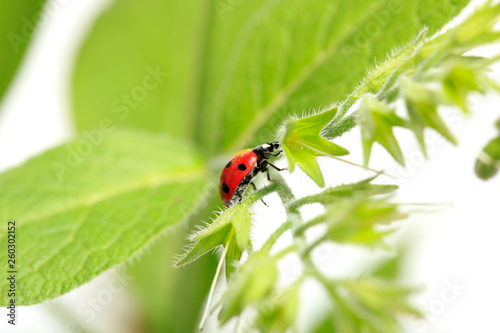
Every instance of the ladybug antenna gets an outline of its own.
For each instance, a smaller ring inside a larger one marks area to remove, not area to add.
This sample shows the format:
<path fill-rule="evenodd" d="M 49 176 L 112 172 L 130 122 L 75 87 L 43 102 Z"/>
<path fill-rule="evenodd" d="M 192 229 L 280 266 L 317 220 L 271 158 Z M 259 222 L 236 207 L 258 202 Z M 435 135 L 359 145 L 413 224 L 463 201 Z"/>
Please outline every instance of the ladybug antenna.
<path fill-rule="evenodd" d="M 224 247 L 224 249 L 218 264 L 212 283 L 208 296 L 207 303 L 206 303 L 202 318 L 199 325 L 199 331 L 203 331 L 204 324 L 210 313 L 210 309 L 213 297 L 215 290 L 219 277 L 229 246 L 230 242 L 231 242 L 234 235 L 234 230 L 233 228 Z"/>
<path fill-rule="evenodd" d="M 373 169 L 356 163 L 343 159 L 339 158 L 335 156 L 329 155 L 329 157 L 330 157 L 337 160 L 354 166 L 375 172 L 379 174 L 382 174 L 388 177 L 398 180 L 398 177 L 389 173 L 387 173 L 383 171 Z"/>

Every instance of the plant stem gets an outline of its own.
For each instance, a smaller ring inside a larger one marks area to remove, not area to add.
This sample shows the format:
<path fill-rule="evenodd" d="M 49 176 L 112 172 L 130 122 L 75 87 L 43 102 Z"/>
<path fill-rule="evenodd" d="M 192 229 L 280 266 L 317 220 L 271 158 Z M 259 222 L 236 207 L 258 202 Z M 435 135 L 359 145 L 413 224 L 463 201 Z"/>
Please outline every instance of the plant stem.
<path fill-rule="evenodd" d="M 274 256 L 277 260 L 282 258 L 288 254 L 292 252 L 297 250 L 298 248 L 297 244 L 292 244 L 287 247 L 281 250 L 275 255 Z"/>
<path fill-rule="evenodd" d="M 229 243 L 230 243 L 234 235 L 234 228 L 232 228 L 222 254 L 218 264 L 217 269 L 212 282 L 207 301 L 201 321 L 200 320 L 199 330 L 202 331 L 206 320 L 208 317 L 210 310 L 210 308 L 217 283 L 227 252 L 229 247 Z"/>
<path fill-rule="evenodd" d="M 303 235 L 304 232 L 309 228 L 325 221 L 325 217 L 324 214 L 313 219 L 308 221 L 309 222 L 304 223 L 294 231 L 294 234 L 298 236 L 299 235 Z"/>
<path fill-rule="evenodd" d="M 269 252 L 274 244 L 279 239 L 281 235 L 290 229 L 292 225 L 292 221 L 286 221 L 286 222 L 280 225 L 275 231 L 267 240 L 263 246 L 262 245 L 261 251 L 265 251 Z"/>
<path fill-rule="evenodd" d="M 317 239 L 312 243 L 307 246 L 302 253 L 303 256 L 309 258 L 310 252 L 315 248 L 322 243 L 327 240 L 327 236 L 325 234 Z"/>

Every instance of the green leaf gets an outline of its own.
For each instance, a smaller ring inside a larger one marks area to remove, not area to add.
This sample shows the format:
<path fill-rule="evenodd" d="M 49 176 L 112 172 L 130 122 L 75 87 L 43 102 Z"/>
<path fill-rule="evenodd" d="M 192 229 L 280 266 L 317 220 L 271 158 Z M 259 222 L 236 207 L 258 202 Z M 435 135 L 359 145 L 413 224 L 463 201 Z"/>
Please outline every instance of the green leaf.
<path fill-rule="evenodd" d="M 437 107 L 442 104 L 446 104 L 445 98 L 439 91 L 435 91 L 427 87 L 423 83 L 418 83 L 409 79 L 402 79 L 402 87 L 406 105 L 410 119 L 409 126 L 414 133 L 421 147 L 422 151 L 426 154 L 426 149 L 424 139 L 424 128 L 429 127 L 435 130 L 453 144 L 457 144 L 457 141 L 455 137 L 450 131 L 438 113 Z"/>
<path fill-rule="evenodd" d="M 322 1 L 306 2 L 298 0 L 269 1 L 257 11 L 241 32 L 226 64 L 218 56 L 210 57 L 211 63 L 219 64 L 216 68 L 225 68 L 223 77 L 213 76 L 207 87 L 218 87 L 214 93 L 209 92 L 205 96 L 215 96 L 212 103 L 205 104 L 202 114 L 206 125 L 203 129 L 206 133 L 203 137 L 216 149 L 222 145 L 226 150 L 235 151 L 246 145 L 252 145 L 268 140 L 277 125 L 290 113 L 330 104 L 334 101 L 343 99 L 365 74 L 366 68 L 374 65 L 376 59 L 384 58 L 393 48 L 405 42 L 416 34 L 425 25 L 429 26 L 431 35 L 460 10 L 469 1 L 394 1 L 386 0 Z M 215 41 L 229 28 L 222 23 L 215 23 L 211 39 Z"/>
<path fill-rule="evenodd" d="M 270 296 L 270 298 L 262 300 L 258 306 L 259 317 L 255 326 L 263 332 L 286 332 L 288 329 L 293 328 L 297 320 L 298 312 L 300 304 L 300 299 L 299 294 L 301 285 L 296 283 L 282 292 L 278 292 Z"/>
<path fill-rule="evenodd" d="M 77 129 L 84 130 L 98 127 L 103 118 L 110 118 L 117 127 L 135 127 L 168 133 L 192 140 L 197 118 L 193 103 L 196 94 L 198 74 L 203 56 L 200 52 L 200 45 L 205 39 L 205 31 L 200 24 L 210 12 L 211 4 L 201 5 L 200 1 L 184 1 L 180 2 L 147 0 L 138 2 L 123 0 L 117 0 L 112 3 L 97 20 L 83 45 L 77 58 L 73 80 L 73 100 Z"/>
<path fill-rule="evenodd" d="M 185 219 L 203 202 L 207 176 L 204 162 L 193 149 L 168 137 L 128 131 L 118 131 L 111 133 L 87 133 L 69 144 L 56 148 L 30 160 L 23 165 L 0 175 L 0 188 L 4 189 L 0 195 L 0 217 L 17 221 L 18 243 L 18 256 L 22 259 L 19 269 L 23 276 L 18 280 L 16 300 L 20 305 L 34 304 L 60 295 L 88 281 L 108 269 L 133 257 L 170 227 L 176 225 Z M 6 305 L 7 280 L 0 282 L 1 304 Z M 7 241 L 4 234 L 0 240 L 0 245 L 6 247 Z"/>
<path fill-rule="evenodd" d="M 140 260 L 133 260 L 127 265 L 132 288 L 128 289 L 134 297 L 133 301 L 137 308 L 137 314 L 150 332 L 194 332 L 198 319 L 198 311 L 186 311 L 186 309 L 199 309 L 205 301 L 206 295 L 210 286 L 217 263 L 217 256 L 207 256 L 198 261 L 196 265 L 191 265 L 180 270 L 172 266 L 172 259 L 185 242 L 189 228 L 179 228 L 174 232 L 169 233 L 157 241 L 153 242 L 149 248 L 140 255 Z M 195 217 L 191 217 L 190 221 L 199 221 Z M 208 213 L 203 208 L 203 212 Z"/>
<path fill-rule="evenodd" d="M 445 69 L 445 74 L 443 80 L 443 90 L 447 97 L 465 113 L 469 114 L 467 99 L 469 93 L 474 92 L 485 93 L 488 86 L 486 76 L 487 66 L 489 61 L 483 58 L 469 57 L 461 57 L 461 61 L 453 62 Z"/>
<path fill-rule="evenodd" d="M 222 307 L 219 315 L 219 319 L 223 325 L 234 316 L 238 315 L 248 306 L 256 306 L 261 300 L 269 297 L 273 291 L 278 278 L 278 270 L 276 264 L 276 259 L 263 252 L 258 252 L 253 255 L 242 265 L 238 274 L 229 284 L 227 289 L 222 297 Z"/>
<path fill-rule="evenodd" d="M 464 51 L 476 47 L 483 46 L 492 42 L 493 41 L 497 41 L 500 36 L 496 30 L 495 32 L 495 26 L 500 18 L 500 5 L 494 1 L 488 0 L 480 6 L 475 8 L 473 15 L 469 16 L 464 22 L 453 28 L 453 37 L 451 41 L 444 41 L 458 47 L 459 47 Z M 441 36 L 436 39 L 440 42 L 446 39 Z"/>
<path fill-rule="evenodd" d="M 344 199 L 355 196 L 364 195 L 368 196 L 382 194 L 388 194 L 393 192 L 398 189 L 398 185 L 388 185 L 370 184 L 378 175 L 355 183 L 348 184 L 344 184 L 334 187 L 326 189 L 317 194 L 298 199 L 291 203 L 290 207 L 295 210 L 304 205 L 314 203 L 320 203 L 326 205 L 334 203 L 340 199 Z"/>
<path fill-rule="evenodd" d="M 180 267 L 181 266 L 187 265 L 196 260 L 208 252 L 220 246 L 225 245 L 228 237 L 232 230 L 232 226 L 229 222 L 228 224 L 219 229 L 213 229 L 213 233 L 209 234 L 202 238 L 198 240 L 193 245 L 189 246 L 185 254 L 176 262 L 176 266 Z"/>
<path fill-rule="evenodd" d="M 376 59 L 381 59 L 395 47 L 406 42 L 426 24 L 431 35 L 463 8 L 468 0 L 434 0 L 397 2 L 388 0 L 316 1 L 312 4 L 297 0 L 260 0 L 244 2 L 225 10 L 211 3 L 189 2 L 176 3 L 149 0 L 138 2 L 118 0 L 99 18 L 83 46 L 77 62 L 73 84 L 77 127 L 83 129 L 98 127 L 102 117 L 112 118 L 118 126 L 132 126 L 169 132 L 187 138 L 193 138 L 211 154 L 223 150 L 236 151 L 246 145 L 252 145 L 271 140 L 275 127 L 292 113 L 342 100 L 364 75 L 367 67 L 373 66 Z M 153 90 L 147 92 L 147 97 L 128 107 L 121 94 L 131 95 L 134 88 L 139 91 L 148 73 L 146 67 L 157 68 L 170 74 Z"/>
<path fill-rule="evenodd" d="M 321 137 L 320 133 L 327 124 L 331 122 L 337 112 L 337 108 L 333 107 L 330 110 L 307 117 L 299 119 L 288 120 L 283 126 L 280 140 L 284 148 L 288 161 L 290 173 L 294 171 L 296 163 L 318 186 L 323 187 L 325 186 L 323 175 L 316 159 L 319 156 L 336 156 L 347 155 L 349 152 L 345 149 Z"/>
<path fill-rule="evenodd" d="M 45 23 L 49 14 L 41 11 L 46 0 L 28 0 L 24 1 L 0 1 L 0 36 L 2 36 L 0 43 L 0 101 L 6 91 L 20 64 L 35 29 L 41 24 Z"/>
<path fill-rule="evenodd" d="M 360 195 L 349 200 L 341 200 L 329 206 L 323 219 L 326 223 L 328 228 L 327 234 L 329 239 L 335 242 L 341 243 L 352 244 L 369 247 L 378 247 L 389 250 L 392 250 L 384 241 L 385 236 L 393 232 L 393 229 L 380 230 L 380 225 L 388 224 L 394 221 L 406 218 L 407 214 L 400 212 L 397 204 L 388 202 L 386 198 L 380 199 L 373 199 L 365 195 Z"/>
<path fill-rule="evenodd" d="M 195 242 L 177 262 L 176 266 L 183 266 L 189 264 L 208 252 L 220 246 L 228 246 L 228 251 L 226 255 L 226 275 L 228 276 L 234 271 L 233 266 L 233 262 L 239 260 L 243 251 L 248 250 L 251 246 L 250 240 L 251 224 L 251 215 L 250 208 L 253 200 L 244 200 L 242 203 L 234 205 L 222 212 L 213 222 L 191 236 L 191 240 Z"/>
<path fill-rule="evenodd" d="M 372 278 L 362 278 L 355 280 L 345 280 L 339 283 L 344 288 L 351 294 L 356 302 L 367 309 L 372 312 L 378 312 L 383 309 L 392 313 L 408 314 L 416 316 L 421 316 L 421 312 L 417 310 L 412 306 L 408 304 L 408 297 L 417 290 L 415 288 L 399 286 L 380 279 Z"/>
<path fill-rule="evenodd" d="M 422 313 L 409 303 L 409 298 L 417 289 L 398 285 L 390 282 L 374 278 L 361 278 L 353 280 L 331 280 L 321 279 L 322 283 L 329 293 L 332 299 L 334 305 L 335 321 L 336 328 L 341 332 L 363 332 L 376 333 L 380 332 L 397 333 L 401 332 L 402 328 L 398 318 L 399 315 L 409 315 L 420 318 L 422 317 Z"/>
<path fill-rule="evenodd" d="M 393 133 L 393 127 L 398 126 L 405 127 L 405 121 L 397 116 L 394 110 L 384 103 L 380 102 L 372 97 L 368 96 L 363 99 L 359 108 L 359 119 L 361 127 L 361 133 L 363 145 L 364 157 L 364 164 L 368 165 L 369 160 L 373 143 L 378 142 L 388 151 L 397 162 L 404 166 L 405 165 L 404 158 L 396 138 Z"/>
<path fill-rule="evenodd" d="M 333 318 L 333 314 L 330 314 L 326 316 L 314 330 L 315 333 L 337 333 L 338 331 L 335 326 L 335 318 Z"/>

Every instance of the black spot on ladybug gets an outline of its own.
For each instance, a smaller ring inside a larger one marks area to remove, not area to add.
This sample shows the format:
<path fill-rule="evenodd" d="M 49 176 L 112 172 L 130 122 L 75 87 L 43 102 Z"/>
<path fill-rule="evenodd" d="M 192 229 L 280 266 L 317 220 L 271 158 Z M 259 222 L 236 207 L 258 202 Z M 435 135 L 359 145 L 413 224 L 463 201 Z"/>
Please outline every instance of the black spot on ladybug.
<path fill-rule="evenodd" d="M 231 166 L 232 162 L 230 160 L 226 165 L 225 167 L 228 168 Z"/>
<path fill-rule="evenodd" d="M 225 182 L 223 182 L 221 186 L 222 191 L 227 194 L 228 194 L 230 190 L 229 189 L 229 188 Z"/>
<path fill-rule="evenodd" d="M 238 169 L 242 171 L 245 171 L 247 168 L 245 164 L 242 163 L 238 165 Z"/>

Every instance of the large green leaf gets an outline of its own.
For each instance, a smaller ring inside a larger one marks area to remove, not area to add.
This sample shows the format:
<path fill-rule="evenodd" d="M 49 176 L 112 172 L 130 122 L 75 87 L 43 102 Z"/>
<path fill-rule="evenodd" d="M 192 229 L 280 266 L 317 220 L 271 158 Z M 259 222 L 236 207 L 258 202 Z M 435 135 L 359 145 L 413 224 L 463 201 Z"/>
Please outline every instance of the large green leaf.
<path fill-rule="evenodd" d="M 77 65 L 74 80 L 74 98 L 77 124 L 80 129 L 95 127 L 103 117 L 111 115 L 117 119 L 117 123 L 157 130 L 195 139 L 210 152 L 218 152 L 223 149 L 234 151 L 245 145 L 271 140 L 276 125 L 290 113 L 329 104 L 337 100 L 342 100 L 375 62 L 382 59 L 395 47 L 408 41 L 426 24 L 432 34 L 463 8 L 467 0 L 448 1 L 444 0 L 407 1 L 387 0 L 320 1 L 308 2 L 297 0 L 258 0 L 229 5 L 229 9 L 222 9 L 211 2 L 173 2 L 149 0 L 138 2 L 119 0 L 99 20 L 82 49 Z M 148 74 L 146 67 L 155 68 L 157 64 L 162 71 L 170 73 L 156 88 L 147 92 L 147 97 L 128 107 L 121 101 L 122 95 L 141 90 L 143 80 Z M 118 118 L 126 108 L 130 114 L 122 119 Z"/>
<path fill-rule="evenodd" d="M 3 221 L 15 220 L 17 225 L 17 251 L 19 276 L 17 283 L 16 302 L 24 305 L 36 303 L 58 296 L 86 282 L 106 270 L 131 258 L 171 226 L 177 225 L 191 214 L 203 200 L 207 176 L 204 162 L 195 151 L 184 144 L 166 137 L 137 132 L 117 131 L 100 138 L 95 132 L 92 140 L 88 134 L 67 145 L 56 148 L 30 160 L 23 165 L 0 175 L 0 216 Z M 7 305 L 8 280 L 0 280 L 1 304 Z M 0 236 L 0 246 L 7 248 L 6 233 Z M 2 270 L 7 270 L 3 261 Z"/>
<path fill-rule="evenodd" d="M 43 23 L 45 21 L 39 21 L 40 12 L 46 0 L 25 0 L 23 1 L 0 1 L 0 37 L 0 67 L 0 99 L 2 98 L 20 63 L 32 36 L 33 32 L 39 23 Z"/>
<path fill-rule="evenodd" d="M 292 112 L 300 113 L 313 107 L 325 106 L 344 98 L 362 78 L 368 68 L 374 65 L 376 59 L 381 60 L 396 46 L 405 43 L 425 25 L 433 32 L 444 24 L 469 1 L 462 0 L 451 2 L 442 0 L 410 1 L 387 0 L 319 1 L 283 0 L 271 0 L 265 2 L 243 27 L 227 59 L 219 55 L 218 47 L 209 58 L 210 68 L 224 68 L 223 75 L 210 75 L 211 81 L 206 86 L 215 88 L 205 95 L 207 99 L 202 112 L 204 128 L 202 139 L 215 150 L 222 148 L 234 151 L 246 145 L 260 143 L 272 138 L 276 125 Z M 212 45 L 230 28 L 224 19 L 213 24 Z"/>
<path fill-rule="evenodd" d="M 134 260 L 129 270 L 133 277 L 132 282 L 136 296 L 134 300 L 141 310 L 139 314 L 143 319 L 144 332 L 194 332 L 195 328 L 199 319 L 197 309 L 202 306 L 208 289 L 212 281 L 218 259 L 217 256 L 206 256 L 198 260 L 195 265 L 191 265 L 178 269 L 172 266 L 173 258 L 185 244 L 189 227 L 169 233 L 159 241 L 153 244 L 150 249 L 140 256 L 140 260 Z M 203 209 L 204 214 L 208 213 Z"/>
<path fill-rule="evenodd" d="M 115 1 L 96 22 L 94 28 L 83 45 L 76 64 L 74 76 L 74 95 L 75 117 L 79 129 L 94 128 L 103 117 L 111 118 L 117 125 L 138 127 L 160 131 L 167 131 L 175 135 L 184 136 L 191 131 L 193 116 L 191 104 L 196 87 L 194 77 L 197 70 L 196 61 L 202 36 L 198 36 L 204 8 L 200 5 L 202 1 L 167 1 L 145 0 L 140 2 L 130 1 Z M 155 77 L 152 72 L 158 73 Z"/>

